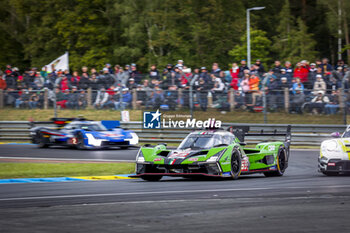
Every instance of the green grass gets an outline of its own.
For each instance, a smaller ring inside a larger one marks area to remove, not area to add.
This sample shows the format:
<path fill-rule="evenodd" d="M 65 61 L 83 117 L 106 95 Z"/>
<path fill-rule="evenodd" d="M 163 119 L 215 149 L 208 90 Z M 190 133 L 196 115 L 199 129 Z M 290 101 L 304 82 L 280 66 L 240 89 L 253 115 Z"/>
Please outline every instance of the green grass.
<path fill-rule="evenodd" d="M 271 124 L 343 124 L 342 116 L 341 114 L 329 116 L 323 115 L 310 115 L 306 114 L 302 115 L 296 114 L 289 114 L 282 112 L 272 113 L 267 114 L 267 122 Z M 216 120 L 220 120 L 224 122 L 243 123 L 264 123 L 264 118 L 262 113 L 255 113 L 243 111 L 238 111 L 222 113 L 214 109 L 210 109 L 206 112 L 198 111 L 194 111 L 194 117 L 198 120 L 205 120 L 209 118 L 215 118 Z M 54 116 L 54 111 L 51 109 L 46 110 L 38 109 L 34 110 L 20 109 L 7 108 L 3 109 L 0 109 L 0 121 L 26 121 L 30 120 L 39 121 L 47 121 Z M 120 112 L 112 110 L 96 110 L 92 109 L 88 110 L 58 110 L 58 117 L 72 117 L 83 116 L 88 119 L 95 120 L 120 120 Z M 130 121 L 142 121 L 142 110 L 130 110 Z M 188 110 L 177 111 L 171 111 L 167 112 L 163 111 L 163 114 L 171 115 L 176 114 L 188 115 L 190 114 Z M 350 115 L 347 120 L 350 121 Z M 180 117 L 175 119 L 181 119 Z"/>
<path fill-rule="evenodd" d="M 109 175 L 124 174 L 129 174 L 134 172 L 135 167 L 135 163 L 90 163 L 86 164 L 78 163 L 0 163 L 0 179 L 15 178 L 32 178 L 55 177 L 87 176 Z"/>

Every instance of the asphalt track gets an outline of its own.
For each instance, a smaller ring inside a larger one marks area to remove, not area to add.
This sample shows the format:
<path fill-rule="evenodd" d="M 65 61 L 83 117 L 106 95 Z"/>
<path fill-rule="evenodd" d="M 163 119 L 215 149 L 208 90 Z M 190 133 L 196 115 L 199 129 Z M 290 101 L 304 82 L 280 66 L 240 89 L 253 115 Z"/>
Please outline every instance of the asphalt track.
<path fill-rule="evenodd" d="M 349 212 L 350 208 L 350 176 L 327 177 L 317 173 L 317 151 L 291 151 L 290 165 L 283 177 L 266 178 L 262 175 L 245 176 L 235 181 L 229 180 L 210 180 L 196 181 L 184 179 L 164 179 L 159 182 L 146 182 L 138 179 L 130 180 L 19 184 L 0 184 L 0 232 L 350 232 Z M 123 158 L 134 159 L 136 150 L 115 150 L 82 152 L 63 149 L 54 149 L 48 154 L 54 157 L 59 156 L 66 158 L 88 157 L 90 159 L 106 158 L 119 160 Z M 1 156 L 42 156 L 41 150 L 33 148 L 23 152 L 27 146 L 17 146 L 15 150 L 26 154 L 10 153 L 11 146 L 0 145 Z"/>

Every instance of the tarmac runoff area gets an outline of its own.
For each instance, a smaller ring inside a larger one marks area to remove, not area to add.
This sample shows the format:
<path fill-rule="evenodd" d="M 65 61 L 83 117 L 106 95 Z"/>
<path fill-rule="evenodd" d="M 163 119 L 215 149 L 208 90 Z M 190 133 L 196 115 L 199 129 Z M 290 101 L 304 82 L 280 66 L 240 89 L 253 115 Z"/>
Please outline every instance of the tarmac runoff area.
<path fill-rule="evenodd" d="M 292 150 L 289 167 L 283 177 L 267 178 L 260 174 L 241 177 L 237 180 L 207 180 L 197 181 L 179 178 L 165 178 L 158 182 L 148 182 L 138 179 L 101 180 L 97 182 L 85 181 L 75 182 L 49 182 L 0 184 L 0 232 L 192 232 L 350 232 L 350 222 L 348 218 L 350 206 L 350 176 L 327 177 L 317 172 L 317 151 L 301 150 Z M 1 156 L 12 157 L 45 157 L 73 159 L 97 159 L 134 160 L 137 150 L 121 150 L 87 151 L 84 156 L 77 151 L 66 149 L 44 149 L 43 153 L 30 145 L 16 146 L 22 153 L 15 155 L 11 152 L 17 151 L 0 144 Z"/>

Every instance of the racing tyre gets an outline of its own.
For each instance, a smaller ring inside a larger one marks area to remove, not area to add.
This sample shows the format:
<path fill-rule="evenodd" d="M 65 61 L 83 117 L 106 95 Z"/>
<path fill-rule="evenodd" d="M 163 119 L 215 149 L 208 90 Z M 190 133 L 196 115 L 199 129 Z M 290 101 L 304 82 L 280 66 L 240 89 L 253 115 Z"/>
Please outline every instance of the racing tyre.
<path fill-rule="evenodd" d="M 86 149 L 85 145 L 84 138 L 83 134 L 80 132 L 76 134 L 77 141 L 76 148 L 80 150 L 82 150 Z"/>
<path fill-rule="evenodd" d="M 242 160 L 241 159 L 241 154 L 238 148 L 234 148 L 231 157 L 231 175 L 232 179 L 237 180 L 241 173 Z"/>
<path fill-rule="evenodd" d="M 41 148 L 47 148 L 49 147 L 48 142 L 49 141 L 45 138 L 43 133 L 39 131 L 36 135 L 37 139 L 36 139 L 38 143 L 38 147 Z"/>
<path fill-rule="evenodd" d="M 270 172 L 266 172 L 263 174 L 267 177 L 270 177 L 283 176 L 284 173 L 287 166 L 287 154 L 285 148 L 281 147 L 278 152 L 278 155 L 276 160 L 277 164 L 277 170 L 275 171 Z"/>
<path fill-rule="evenodd" d="M 141 176 L 141 180 L 142 179 L 146 181 L 158 181 L 163 177 L 160 175 L 156 175 L 152 176 Z"/>

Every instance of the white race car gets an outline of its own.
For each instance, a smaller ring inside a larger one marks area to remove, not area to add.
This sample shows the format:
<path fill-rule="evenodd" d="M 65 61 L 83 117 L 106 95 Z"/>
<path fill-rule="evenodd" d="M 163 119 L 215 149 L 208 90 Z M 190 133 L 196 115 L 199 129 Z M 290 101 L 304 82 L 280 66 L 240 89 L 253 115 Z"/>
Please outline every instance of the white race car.
<path fill-rule="evenodd" d="M 343 134 L 337 133 L 332 134 L 333 139 L 323 141 L 321 145 L 320 151 L 320 155 L 318 161 L 319 161 L 318 165 L 319 171 L 326 175 L 336 175 L 344 173 L 350 173 L 350 124 Z"/>

